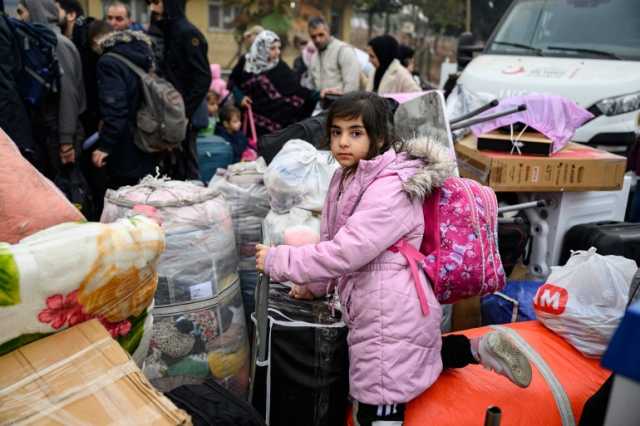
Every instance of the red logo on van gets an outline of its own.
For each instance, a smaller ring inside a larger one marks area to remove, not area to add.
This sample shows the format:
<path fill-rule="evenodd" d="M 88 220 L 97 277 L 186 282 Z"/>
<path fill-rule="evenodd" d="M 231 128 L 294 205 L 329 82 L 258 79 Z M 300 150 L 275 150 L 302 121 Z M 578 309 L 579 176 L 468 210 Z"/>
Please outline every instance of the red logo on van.
<path fill-rule="evenodd" d="M 534 298 L 534 305 L 535 309 L 544 312 L 554 315 L 561 315 L 565 310 L 569 295 L 566 289 L 549 283 L 546 283 L 539 288 Z"/>

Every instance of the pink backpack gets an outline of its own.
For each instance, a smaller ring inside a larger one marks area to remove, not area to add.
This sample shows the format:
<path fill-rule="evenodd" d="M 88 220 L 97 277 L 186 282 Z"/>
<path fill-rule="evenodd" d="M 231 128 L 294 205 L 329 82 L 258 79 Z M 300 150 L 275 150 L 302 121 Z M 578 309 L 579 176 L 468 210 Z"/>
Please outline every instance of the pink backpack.
<path fill-rule="evenodd" d="M 498 249 L 497 234 L 497 202 L 495 194 L 489 187 L 483 186 L 473 180 L 455 177 L 448 177 L 442 186 L 435 190 L 424 202 L 423 209 L 425 223 L 424 238 L 419 251 L 403 240 L 395 244 L 390 250 L 402 253 L 407 259 L 410 265 L 423 312 L 428 313 L 426 298 L 417 273 L 417 264 L 421 263 L 432 285 L 436 296 L 440 303 L 452 303 L 465 298 L 492 293 L 501 290 L 505 284 L 505 275 Z"/>

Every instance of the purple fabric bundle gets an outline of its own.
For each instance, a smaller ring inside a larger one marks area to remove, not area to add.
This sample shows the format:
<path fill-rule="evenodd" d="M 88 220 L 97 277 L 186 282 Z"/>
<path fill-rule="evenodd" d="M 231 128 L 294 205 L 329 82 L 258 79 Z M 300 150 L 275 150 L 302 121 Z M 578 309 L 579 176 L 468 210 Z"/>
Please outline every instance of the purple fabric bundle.
<path fill-rule="evenodd" d="M 487 111 L 486 115 L 495 113 L 521 105 L 526 105 L 526 110 L 472 126 L 473 133 L 477 136 L 490 132 L 498 128 L 520 122 L 525 124 L 543 134 L 553 142 L 553 153 L 561 150 L 572 138 L 577 128 L 594 117 L 590 112 L 579 106 L 574 102 L 566 98 L 559 96 L 540 94 L 531 94 L 523 96 L 519 96 L 503 99 L 498 106 Z"/>

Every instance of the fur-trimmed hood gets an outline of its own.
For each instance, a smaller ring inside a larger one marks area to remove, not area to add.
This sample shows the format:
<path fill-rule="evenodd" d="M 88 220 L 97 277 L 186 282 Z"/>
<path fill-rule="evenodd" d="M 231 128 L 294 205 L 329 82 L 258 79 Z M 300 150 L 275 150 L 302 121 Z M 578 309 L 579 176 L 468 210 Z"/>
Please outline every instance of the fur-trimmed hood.
<path fill-rule="evenodd" d="M 107 34 L 99 39 L 98 43 L 102 49 L 107 49 L 113 47 L 117 44 L 122 43 L 131 43 L 135 41 L 140 41 L 147 44 L 150 48 L 152 46 L 152 42 L 150 38 L 144 33 L 140 31 L 126 30 L 122 31 L 114 31 Z"/>
<path fill-rule="evenodd" d="M 457 164 L 448 149 L 432 139 L 427 137 L 419 137 L 404 142 L 400 152 L 404 152 L 413 158 L 423 160 L 425 164 L 421 169 L 410 178 L 404 182 L 404 191 L 409 194 L 412 199 L 424 200 L 431 192 L 435 188 L 440 187 L 447 178 L 453 176 Z"/>
<path fill-rule="evenodd" d="M 97 42 L 102 53 L 112 52 L 122 55 L 147 72 L 152 68 L 153 62 L 152 41 L 145 33 L 138 31 L 126 30 L 124 31 L 114 31 L 100 38 Z"/>

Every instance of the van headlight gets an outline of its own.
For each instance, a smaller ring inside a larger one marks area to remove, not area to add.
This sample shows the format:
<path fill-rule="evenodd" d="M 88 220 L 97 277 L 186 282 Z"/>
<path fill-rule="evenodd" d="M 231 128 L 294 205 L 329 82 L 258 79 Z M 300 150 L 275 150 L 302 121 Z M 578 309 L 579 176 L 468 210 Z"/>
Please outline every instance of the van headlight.
<path fill-rule="evenodd" d="M 596 103 L 595 106 L 600 113 L 609 116 L 614 116 L 634 111 L 640 109 L 640 92 L 604 99 Z"/>

